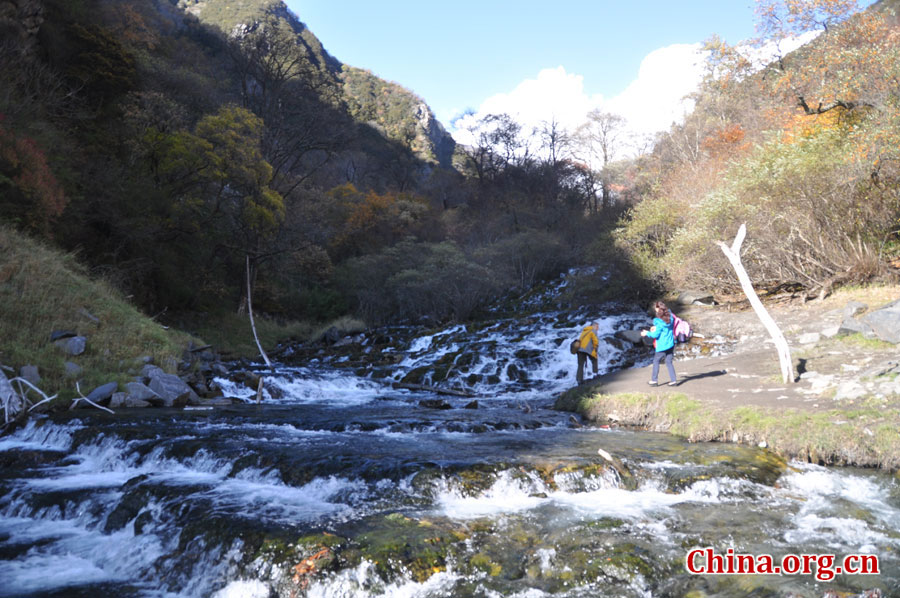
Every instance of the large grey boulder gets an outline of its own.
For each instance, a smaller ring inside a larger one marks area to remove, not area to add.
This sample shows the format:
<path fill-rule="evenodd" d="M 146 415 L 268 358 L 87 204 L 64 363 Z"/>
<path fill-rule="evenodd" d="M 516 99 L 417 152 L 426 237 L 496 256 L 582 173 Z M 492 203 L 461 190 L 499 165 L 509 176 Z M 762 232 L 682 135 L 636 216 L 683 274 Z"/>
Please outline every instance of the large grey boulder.
<path fill-rule="evenodd" d="M 110 382 L 93 389 L 87 396 L 87 398 L 95 403 L 101 403 L 110 399 L 113 393 L 115 393 L 118 389 L 118 382 Z"/>
<path fill-rule="evenodd" d="M 896 301 L 888 305 L 877 310 L 870 312 L 861 318 L 864 323 L 870 327 L 876 337 L 884 341 L 895 344 L 900 344 L 900 301 Z"/>
<path fill-rule="evenodd" d="M 715 301 L 712 294 L 700 291 L 692 290 L 688 290 L 680 293 L 676 301 L 677 304 L 684 306 L 696 304 L 705 305 L 714 305 Z"/>
<path fill-rule="evenodd" d="M 192 400 L 196 400 L 199 398 L 193 390 L 182 380 L 177 376 L 169 374 L 162 374 L 152 378 L 148 387 L 163 399 L 165 407 L 182 407 Z"/>
<path fill-rule="evenodd" d="M 138 402 L 146 404 L 144 406 L 155 404 L 162 407 L 166 402 L 160 395 L 144 384 L 137 382 L 126 383 L 126 404 L 134 404 Z"/>
<path fill-rule="evenodd" d="M 837 335 L 847 335 L 859 333 L 868 338 L 874 338 L 875 336 L 873 331 L 870 325 L 853 317 L 846 317 L 841 324 Z"/>
<path fill-rule="evenodd" d="M 843 315 L 844 319 L 851 318 L 856 316 L 866 311 L 869 307 L 865 304 L 857 301 L 848 302 L 843 311 Z"/>
<path fill-rule="evenodd" d="M 152 379 L 156 377 L 161 375 L 165 375 L 166 373 L 163 369 L 157 366 L 149 364 L 147 364 L 142 367 L 141 374 L 143 378 Z"/>
<path fill-rule="evenodd" d="M 114 409 L 121 408 L 125 406 L 125 402 L 127 397 L 127 393 L 123 392 L 114 392 L 110 398 L 110 401 L 108 405 L 109 408 Z"/>

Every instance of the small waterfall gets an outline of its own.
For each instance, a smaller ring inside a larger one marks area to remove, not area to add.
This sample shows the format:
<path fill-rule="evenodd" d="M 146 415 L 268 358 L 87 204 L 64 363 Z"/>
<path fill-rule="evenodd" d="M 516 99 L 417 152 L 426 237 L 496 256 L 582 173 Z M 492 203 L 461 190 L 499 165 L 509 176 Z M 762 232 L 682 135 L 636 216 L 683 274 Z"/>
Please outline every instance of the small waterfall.
<path fill-rule="evenodd" d="M 784 463 L 763 450 L 724 444 L 688 444 L 662 434 L 572 427 L 569 415 L 548 409 L 556 394 L 574 384 L 575 359 L 566 347 L 588 321 L 599 321 L 601 373 L 647 359 L 644 353 L 617 339 L 615 332 L 647 324 L 643 312 L 596 314 L 539 309 L 566 282 L 562 281 L 521 315 L 435 330 L 409 327 L 386 328 L 334 347 L 299 347 L 272 373 L 266 372 L 264 400 L 257 406 L 254 390 L 222 378 L 225 394 L 245 398 L 246 404 L 206 411 L 152 409 L 117 412 L 80 411 L 33 421 L 0 442 L 0 597 L 35 598 L 100 595 L 115 598 L 485 597 L 614 596 L 640 598 L 698 593 L 711 597 L 804 595 L 818 598 L 831 589 L 851 596 L 876 587 L 886 596 L 900 585 L 900 501 L 895 480 L 883 473 Z M 691 576 L 683 569 L 686 547 L 700 546 L 779 556 L 791 553 L 872 554 L 881 558 L 878 576 L 840 576 L 826 584 L 808 576 Z M 458 391 L 459 395 L 437 395 L 428 388 Z M 598 448 L 614 456 L 613 464 L 598 454 Z"/>

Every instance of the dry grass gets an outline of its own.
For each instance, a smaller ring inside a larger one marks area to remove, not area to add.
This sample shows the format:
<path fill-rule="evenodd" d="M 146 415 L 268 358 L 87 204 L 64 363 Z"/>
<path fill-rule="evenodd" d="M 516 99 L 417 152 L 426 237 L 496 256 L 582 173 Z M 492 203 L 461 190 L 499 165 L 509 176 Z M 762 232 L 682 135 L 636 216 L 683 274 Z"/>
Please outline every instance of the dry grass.
<path fill-rule="evenodd" d="M 71 361 L 83 368 L 81 388 L 89 391 L 94 386 L 111 381 L 127 382 L 130 378 L 128 370 L 135 371 L 141 364 L 140 359 L 148 355 L 156 363 L 172 371 L 190 338 L 185 334 L 167 330 L 141 313 L 124 299 L 119 292 L 104 282 L 90 279 L 72 256 L 64 255 L 4 226 L 0 226 L 0 357 L 0 363 L 17 371 L 23 365 L 38 365 L 42 389 L 65 396 L 75 396 L 75 380 L 65 376 L 64 362 Z M 81 356 L 68 357 L 48 339 L 53 330 L 70 330 L 87 338 L 87 349 Z"/>

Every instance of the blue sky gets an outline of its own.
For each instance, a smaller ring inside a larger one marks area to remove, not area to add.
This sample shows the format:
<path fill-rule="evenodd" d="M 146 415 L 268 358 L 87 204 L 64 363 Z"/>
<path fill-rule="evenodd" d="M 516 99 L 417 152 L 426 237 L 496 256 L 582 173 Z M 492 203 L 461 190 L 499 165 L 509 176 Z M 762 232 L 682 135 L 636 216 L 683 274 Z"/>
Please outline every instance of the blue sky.
<path fill-rule="evenodd" d="M 532 1 L 509 2 L 462 0 L 450 2 L 426 2 L 406 0 L 341 2 L 330 0 L 288 0 L 287 4 L 319 38 L 330 53 L 347 64 L 371 70 L 380 77 L 400 83 L 425 99 L 445 124 L 450 117 L 466 108 L 476 108 L 489 96 L 511 90 L 523 80 L 535 77 L 543 69 L 563 66 L 567 72 L 583 75 L 586 93 L 612 97 L 622 92 L 637 74 L 642 59 L 653 50 L 678 43 L 697 43 L 717 33 L 733 44 L 754 35 L 752 0 L 702 0 L 674 2 L 670 0 L 606 0 L 562 2 Z"/>
<path fill-rule="evenodd" d="M 646 135 L 666 128 L 690 106 L 681 99 L 695 88 L 700 75 L 699 44 L 715 33 L 733 45 L 755 36 L 755 0 L 572 0 L 565 2 L 522 0 L 515 2 L 464 0 L 429 2 L 406 0 L 370 1 L 286 0 L 287 4 L 337 59 L 403 85 L 423 98 L 446 127 L 466 108 L 481 114 L 502 111 L 520 115 L 520 121 L 534 124 L 555 118 L 574 128 L 590 109 L 597 107 L 624 115 L 638 133 Z"/>

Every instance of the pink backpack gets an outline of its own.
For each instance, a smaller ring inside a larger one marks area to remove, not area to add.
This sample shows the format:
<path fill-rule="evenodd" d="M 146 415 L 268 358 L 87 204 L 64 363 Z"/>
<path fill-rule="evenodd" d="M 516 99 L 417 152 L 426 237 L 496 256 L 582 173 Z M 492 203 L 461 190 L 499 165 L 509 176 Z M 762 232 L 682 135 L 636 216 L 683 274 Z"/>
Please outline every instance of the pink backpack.
<path fill-rule="evenodd" d="M 688 322 L 672 314 L 673 322 L 673 331 L 676 343 L 687 343 L 693 334 L 691 326 Z"/>

